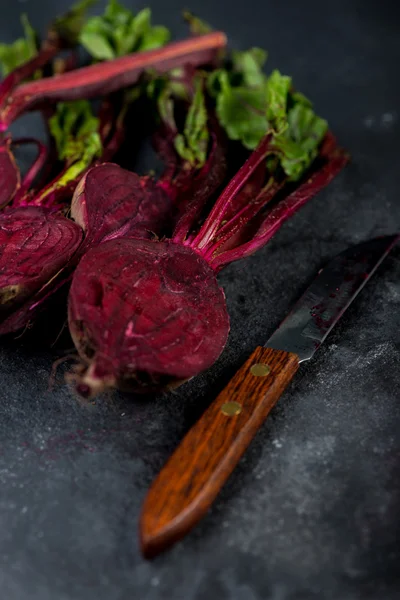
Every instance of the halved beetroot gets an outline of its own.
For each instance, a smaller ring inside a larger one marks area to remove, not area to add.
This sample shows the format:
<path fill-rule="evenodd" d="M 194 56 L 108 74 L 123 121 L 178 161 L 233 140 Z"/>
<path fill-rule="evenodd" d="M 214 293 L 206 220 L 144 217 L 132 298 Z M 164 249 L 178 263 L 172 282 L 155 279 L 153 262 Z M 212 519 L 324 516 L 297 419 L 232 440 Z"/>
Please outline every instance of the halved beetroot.
<path fill-rule="evenodd" d="M 167 385 L 174 381 L 190 378 L 213 364 L 225 345 L 229 330 L 229 321 L 223 292 L 218 285 L 214 272 L 203 258 L 192 249 L 169 241 L 159 242 L 140 239 L 116 239 L 102 244 L 88 252 L 81 261 L 74 275 L 69 298 L 69 325 L 73 339 L 85 365 L 75 378 L 77 391 L 88 398 L 106 387 L 116 386 L 144 392 Z"/>
<path fill-rule="evenodd" d="M 33 314 L 39 299 L 52 279 L 68 264 L 80 246 L 83 235 L 81 228 L 72 221 L 58 214 L 53 214 L 44 208 L 34 207 L 20 207 L 8 211 L 0 216 L 0 333 L 8 333 L 17 330 L 28 322 Z"/>

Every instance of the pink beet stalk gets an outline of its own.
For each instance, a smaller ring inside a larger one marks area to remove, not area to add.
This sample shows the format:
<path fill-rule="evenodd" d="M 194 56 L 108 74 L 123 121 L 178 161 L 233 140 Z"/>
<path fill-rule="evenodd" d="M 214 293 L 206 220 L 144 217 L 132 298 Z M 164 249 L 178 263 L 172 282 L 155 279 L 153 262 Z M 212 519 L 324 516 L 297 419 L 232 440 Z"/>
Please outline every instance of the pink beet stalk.
<path fill-rule="evenodd" d="M 258 147 L 250 156 L 238 173 L 230 182 L 214 206 L 196 238 L 193 243 L 200 250 L 206 246 L 216 233 L 224 218 L 230 204 L 237 194 L 251 177 L 268 154 L 271 136 L 268 134 L 263 138 Z"/>
<path fill-rule="evenodd" d="M 227 166 L 226 153 L 227 147 L 226 140 L 224 139 L 220 130 L 217 127 L 213 133 L 211 149 L 206 163 L 198 173 L 194 174 L 190 171 L 188 173 L 190 179 L 190 183 L 183 193 L 179 191 L 179 185 L 177 190 L 175 190 L 178 196 L 178 215 L 172 238 L 176 243 L 184 243 L 189 233 L 191 226 L 198 220 L 207 201 L 220 187 L 226 178 Z M 172 177 L 172 190 L 174 187 L 174 180 Z M 161 185 L 165 183 L 162 180 Z"/>
<path fill-rule="evenodd" d="M 37 173 L 42 170 L 48 154 L 46 147 L 35 139 L 28 140 L 37 144 L 40 150 L 39 155 L 25 177 L 22 185 L 13 202 L 13 206 L 42 206 L 56 211 L 61 209 L 66 200 L 70 200 L 78 184 L 92 166 L 90 165 L 67 182 L 64 181 L 72 165 L 67 164 L 58 175 L 48 182 L 38 191 L 28 191 Z M 125 120 L 127 106 L 123 105 L 117 114 L 111 102 L 106 98 L 102 103 L 99 116 L 100 124 L 99 133 L 102 140 L 103 148 L 102 155 L 96 162 L 100 163 L 110 161 L 121 146 L 125 136 L 124 120 Z M 17 140 L 12 144 L 27 142 L 27 140 Z"/>
<path fill-rule="evenodd" d="M 218 245 L 213 246 L 206 254 L 211 265 L 217 272 L 230 263 L 248 256 L 252 254 L 267 243 L 286 221 L 307 202 L 323 188 L 327 186 L 334 177 L 341 171 L 348 161 L 348 156 L 337 148 L 327 159 L 326 164 L 314 173 L 309 176 L 305 182 L 292 192 L 272 209 L 261 222 L 258 230 L 252 240 L 226 252 L 218 253 Z"/>
<path fill-rule="evenodd" d="M 143 52 L 139 52 L 118 58 L 106 63 L 100 63 L 18 86 L 8 98 L 7 102 L 0 110 L 0 132 L 5 131 L 20 114 L 48 102 L 82 99 L 92 98 L 99 95 L 103 96 L 132 85 L 137 82 L 142 73 L 147 69 L 152 69 L 159 73 L 164 73 L 176 67 L 186 63 L 197 66 L 211 62 L 218 51 L 226 45 L 226 36 L 221 32 L 214 32 L 205 35 L 169 44 L 162 48 Z"/>
<path fill-rule="evenodd" d="M 62 45 L 58 39 L 53 36 L 54 40 L 45 40 L 37 55 L 10 73 L 0 84 L 0 105 L 6 104 L 9 96 L 13 89 L 26 79 L 32 76 L 36 71 L 44 66 L 48 63 L 60 52 Z"/>
<path fill-rule="evenodd" d="M 38 152 L 36 159 L 27 172 L 24 177 L 21 185 L 17 193 L 14 198 L 13 206 L 17 206 L 25 203 L 21 199 L 27 194 L 34 181 L 45 165 L 48 155 L 47 147 L 40 141 L 34 138 L 20 138 L 12 142 L 13 146 L 26 145 L 31 144 L 36 145 Z"/>
<path fill-rule="evenodd" d="M 2 141 L 0 139 L 0 209 L 7 205 L 17 192 L 21 184 L 20 181 L 20 173 L 10 147 L 12 142 L 9 138 Z"/>
<path fill-rule="evenodd" d="M 85 18 L 85 14 L 90 5 L 93 4 L 92 0 L 83 0 L 72 6 L 73 7 L 63 15 L 55 20 L 49 27 L 45 38 L 38 49 L 35 55 L 30 59 L 16 68 L 4 78 L 0 85 L 0 105 L 4 105 L 8 100 L 11 93 L 20 83 L 30 78 L 37 72 L 57 57 L 61 50 L 75 46 L 78 42 L 79 34 L 84 23 Z M 68 68 L 71 63 L 69 58 L 60 60 L 64 68 Z M 30 28 L 29 24 L 26 22 L 24 28 Z"/>

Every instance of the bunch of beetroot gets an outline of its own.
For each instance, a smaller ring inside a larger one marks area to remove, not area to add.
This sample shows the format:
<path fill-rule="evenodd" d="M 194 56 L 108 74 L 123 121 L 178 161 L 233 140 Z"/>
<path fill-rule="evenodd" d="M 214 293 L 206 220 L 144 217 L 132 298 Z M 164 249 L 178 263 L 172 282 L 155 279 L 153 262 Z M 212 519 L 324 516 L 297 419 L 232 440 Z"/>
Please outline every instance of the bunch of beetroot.
<path fill-rule="evenodd" d="M 129 195 L 123 207 L 115 205 L 117 200 L 108 207 L 102 203 L 107 215 L 96 220 L 97 231 L 88 231 L 82 243 L 82 229 L 68 218 L 73 193 L 78 183 L 91 166 L 109 161 L 119 149 L 126 134 L 125 126 L 130 112 L 134 115 L 138 100 L 143 94 L 143 75 L 151 69 L 152 77 L 183 64 L 190 68 L 213 62 L 220 48 L 225 45 L 225 35 L 216 32 L 168 44 L 169 32 L 165 27 L 151 25 L 151 14 L 147 8 L 134 15 L 114 0 L 110 1 L 103 16 L 86 18 L 86 10 L 94 1 L 83 0 L 51 25 L 45 38 L 41 43 L 25 17 L 23 21 L 25 37 L 8 46 L 0 44 L 0 59 L 5 77 L 0 84 L 0 208 L 4 210 L 0 217 L 0 271 L 3 285 L 0 289 L 1 311 L 0 333 L 9 333 L 20 329 L 33 319 L 37 311 L 54 292 L 67 281 L 85 249 L 106 235 L 129 223 L 131 228 L 143 219 L 143 227 L 161 227 L 171 208 L 157 190 L 146 208 L 136 194 L 132 179 L 146 197 L 152 194 L 152 183 L 133 174 L 120 172 L 118 187 L 121 192 L 126 185 Z M 34 138 L 12 139 L 8 129 L 15 119 L 25 112 L 36 109 L 41 112 L 49 133 L 47 145 Z M 33 143 L 38 149 L 37 158 L 22 178 L 13 153 L 14 147 Z M 85 46 L 87 66 L 79 67 L 80 46 Z M 66 235 L 75 232 L 71 239 Z M 135 136 L 135 129 L 128 134 Z"/>
<path fill-rule="evenodd" d="M 275 71 L 267 77 L 263 71 L 265 53 L 259 49 L 226 53 L 225 38 L 191 15 L 185 15 L 191 26 L 190 39 L 168 44 L 168 30 L 152 26 L 147 8 L 135 16 L 113 0 L 102 17 L 84 18 L 88 2 L 82 2 L 52 26 L 46 40 L 29 56 L 25 47 L 21 63 L 15 64 L 0 86 L 0 129 L 3 133 L 0 149 L 0 201 L 4 211 L 0 216 L 0 333 L 16 332 L 33 319 L 39 309 L 44 309 L 58 287 L 71 283 L 68 306 L 69 329 L 82 361 L 70 377 L 80 395 L 88 398 L 109 387 L 139 391 L 157 390 L 188 379 L 212 365 L 224 348 L 230 328 L 224 295 L 215 278 L 221 268 L 260 249 L 289 217 L 342 170 L 348 158 L 337 145 L 325 121 L 316 115 L 309 100 L 295 89 L 290 78 Z M 145 127 L 166 167 L 160 177 L 139 176 L 109 161 L 121 146 L 123 132 L 127 140 L 135 137 L 139 102 L 152 108 Z M 6 129 L 19 114 L 34 108 L 42 111 L 49 128 L 48 146 L 34 140 L 11 140 Z M 38 158 L 22 179 L 12 154 L 13 145 L 30 142 L 38 145 Z M 76 44 L 84 45 L 95 64 L 77 68 Z M 54 57 L 68 46 L 71 50 L 56 61 Z M 30 45 L 37 38 L 28 30 Z M 99 99 L 96 110 L 91 98 Z"/>

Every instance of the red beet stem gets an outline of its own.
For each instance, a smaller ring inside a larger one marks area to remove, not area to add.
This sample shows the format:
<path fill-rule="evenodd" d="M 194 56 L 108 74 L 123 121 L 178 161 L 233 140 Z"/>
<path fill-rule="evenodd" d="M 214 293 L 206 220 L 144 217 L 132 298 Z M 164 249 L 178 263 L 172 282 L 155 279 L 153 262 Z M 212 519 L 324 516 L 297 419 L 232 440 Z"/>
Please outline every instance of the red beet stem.
<path fill-rule="evenodd" d="M 0 183 L 1 181 L 0 190 L 0 209 L 7 205 L 13 198 L 20 186 L 20 173 L 15 160 L 10 148 L 11 141 L 8 137 L 0 142 Z"/>
<path fill-rule="evenodd" d="M 25 204 L 44 207 L 58 210 L 61 206 L 62 202 L 71 198 L 75 188 L 80 179 L 87 170 L 80 172 L 78 176 L 74 179 L 65 184 L 61 184 L 61 180 L 71 166 L 66 166 L 61 172 L 32 198 L 27 198 Z M 87 167 L 90 168 L 92 164 Z"/>
<path fill-rule="evenodd" d="M 125 139 L 125 130 L 123 126 L 124 122 L 123 116 L 120 120 L 117 120 L 116 126 L 114 131 L 104 148 L 101 158 L 99 162 L 110 162 L 114 156 L 121 146 Z"/>
<path fill-rule="evenodd" d="M 125 120 L 127 112 L 129 108 L 129 102 L 124 101 L 115 119 L 115 124 L 111 123 L 107 128 L 106 115 L 107 110 L 104 106 L 104 113 L 102 117 L 100 114 L 100 120 L 101 124 L 100 129 L 100 133 L 103 144 L 103 150 L 100 162 L 108 162 L 112 160 L 115 154 L 119 150 L 125 139 L 126 130 L 125 129 Z"/>
<path fill-rule="evenodd" d="M 0 105 L 5 105 L 8 97 L 14 88 L 26 79 L 32 76 L 36 71 L 44 66 L 57 55 L 61 48 L 60 40 L 57 38 L 53 40 L 45 40 L 39 52 L 31 59 L 12 71 L 0 84 Z"/>
<path fill-rule="evenodd" d="M 267 134 L 261 141 L 256 150 L 252 153 L 238 172 L 231 180 L 218 199 L 198 234 L 190 245 L 204 251 L 208 250 L 207 246 L 212 243 L 217 232 L 234 197 L 238 194 L 257 168 L 265 158 L 269 151 L 271 135 Z"/>
<path fill-rule="evenodd" d="M 212 146 L 206 163 L 193 179 L 193 173 L 189 173 L 192 184 L 178 199 L 178 211 L 180 208 L 180 213 L 172 238 L 175 243 L 184 243 L 191 229 L 199 219 L 202 211 L 207 201 L 221 186 L 226 176 L 227 167 L 226 160 L 226 147 L 225 140 L 217 130 L 212 136 Z"/>
<path fill-rule="evenodd" d="M 249 256 L 267 243 L 283 224 L 287 220 L 305 204 L 309 200 L 323 188 L 328 185 L 335 176 L 339 173 L 349 160 L 349 157 L 341 149 L 336 147 L 327 158 L 327 161 L 324 166 L 314 172 L 308 179 L 274 207 L 265 218 L 252 240 L 233 249 L 225 252 L 209 260 L 209 263 L 217 272 L 230 263 L 236 260 Z M 331 135 L 327 139 L 326 147 L 331 146 L 332 142 Z"/>
<path fill-rule="evenodd" d="M 14 207 L 19 205 L 21 200 L 25 195 L 44 166 L 48 158 L 48 151 L 46 146 L 41 141 L 34 138 L 20 138 L 12 141 L 12 145 L 14 146 L 33 144 L 37 146 L 38 153 L 36 158 L 24 177 L 20 188 L 14 198 L 13 203 Z M 24 205 L 24 202 L 20 203 Z"/>
<path fill-rule="evenodd" d="M 230 239 L 241 232 L 249 221 L 258 214 L 260 210 L 266 206 L 275 196 L 280 189 L 284 186 L 285 182 L 277 182 L 272 178 L 258 194 L 255 199 L 249 199 L 249 203 L 242 207 L 226 224 L 221 227 L 216 236 L 213 244 L 204 255 L 207 260 L 210 260 L 227 242 Z"/>
<path fill-rule="evenodd" d="M 59 161 L 57 149 L 55 140 L 50 130 L 49 121 L 56 111 L 56 106 L 54 103 L 41 107 L 41 114 L 46 130 L 47 143 L 46 143 L 48 156 L 44 166 L 42 169 L 35 182 L 35 189 L 39 190 L 46 186 L 48 182 L 52 180 L 58 172 L 57 169 Z"/>
<path fill-rule="evenodd" d="M 45 207 L 54 210 L 59 210 L 66 200 L 70 200 L 78 183 L 91 167 L 97 163 L 107 162 L 111 160 L 120 147 L 125 137 L 124 120 L 126 113 L 127 105 L 123 105 L 118 114 L 114 122 L 114 109 L 109 99 L 105 99 L 101 108 L 100 123 L 100 134 L 104 145 L 101 157 L 97 160 L 90 164 L 73 179 L 66 184 L 62 184 L 61 180 L 72 165 L 66 165 L 61 172 L 43 187 L 40 191 L 33 195 L 28 193 L 29 186 L 25 187 L 25 179 L 23 185 L 24 188 L 23 193 L 17 195 L 16 199 L 13 204 L 16 206 L 28 205 Z"/>
<path fill-rule="evenodd" d="M 99 132 L 103 145 L 104 145 L 112 131 L 116 114 L 116 108 L 113 103 L 110 97 L 105 97 L 102 101 L 100 106 L 98 115 L 99 123 Z"/>
<path fill-rule="evenodd" d="M 13 121 L 23 112 L 49 100 L 70 100 L 94 97 L 100 95 L 105 95 L 122 88 L 128 87 L 134 84 L 145 69 L 152 69 L 162 73 L 181 65 L 188 63 L 198 66 L 210 62 L 214 57 L 217 51 L 226 45 L 226 35 L 221 32 L 213 32 L 208 34 L 169 44 L 164 48 L 134 53 L 108 62 L 96 64 L 69 72 L 18 86 L 8 99 L 7 103 L 0 112 L 0 131 L 6 130 Z"/>

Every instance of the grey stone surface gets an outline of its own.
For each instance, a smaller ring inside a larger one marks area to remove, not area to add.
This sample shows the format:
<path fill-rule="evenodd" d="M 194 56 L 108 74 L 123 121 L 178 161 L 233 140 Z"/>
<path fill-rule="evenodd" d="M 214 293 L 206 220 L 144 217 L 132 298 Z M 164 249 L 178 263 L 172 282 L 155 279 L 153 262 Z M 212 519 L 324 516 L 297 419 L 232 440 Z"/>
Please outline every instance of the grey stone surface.
<path fill-rule="evenodd" d="M 400 229 L 399 168 L 400 86 L 397 74 L 400 57 L 399 30 L 395 2 L 340 0 L 334 3 L 248 0 L 227 5 L 215 0 L 192 0 L 190 8 L 228 33 L 232 45 L 244 48 L 252 44 L 269 48 L 271 66 L 293 74 L 297 86 L 315 101 L 318 111 L 329 119 L 334 132 L 353 155 L 353 164 L 286 225 L 263 251 L 225 270 L 220 279 L 227 296 L 233 326 L 226 350 L 213 368 L 172 394 L 146 400 L 114 394 L 88 406 L 77 402 L 62 381 L 62 367 L 54 391 L 48 392 L 49 374 L 57 353 L 25 340 L 0 342 L 0 597 L 5 600 L 215 600 L 392 600 L 399 597 L 400 403 L 400 251 L 395 251 L 363 292 L 312 363 L 305 365 L 266 423 L 208 515 L 192 534 L 168 553 L 148 563 L 139 554 L 137 528 L 140 506 L 153 476 L 188 429 L 253 348 L 268 337 L 324 261 L 351 244 Z M 18 14 L 24 9 L 38 28 L 69 5 L 66 0 L 1 0 L 0 39 L 9 42 L 19 35 Z M 181 0 L 152 1 L 156 19 L 183 35 L 179 17 Z"/>

